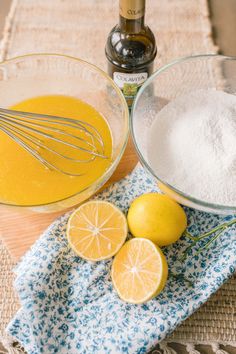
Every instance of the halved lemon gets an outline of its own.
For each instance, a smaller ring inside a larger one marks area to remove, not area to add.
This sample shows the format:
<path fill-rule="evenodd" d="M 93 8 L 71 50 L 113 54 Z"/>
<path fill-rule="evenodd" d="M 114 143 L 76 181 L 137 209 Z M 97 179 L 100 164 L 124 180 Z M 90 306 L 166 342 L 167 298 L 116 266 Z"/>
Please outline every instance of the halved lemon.
<path fill-rule="evenodd" d="M 81 205 L 78 209 L 73 212 L 69 219 L 67 227 L 67 235 L 68 241 L 73 250 L 82 258 L 92 261 L 98 261 L 110 258 L 117 253 L 125 241 L 128 230 L 126 218 L 124 214 L 114 205 L 108 202 L 95 200 L 97 201 L 91 201 Z"/>
<path fill-rule="evenodd" d="M 160 248 L 151 241 L 143 238 L 134 238 L 127 242 L 123 246 L 115 257 L 113 262 L 111 274 L 114 286 L 117 291 L 120 298 L 127 302 L 137 304 L 143 303 L 158 295 L 163 289 L 166 283 L 168 272 L 168 266 L 165 257 Z"/>

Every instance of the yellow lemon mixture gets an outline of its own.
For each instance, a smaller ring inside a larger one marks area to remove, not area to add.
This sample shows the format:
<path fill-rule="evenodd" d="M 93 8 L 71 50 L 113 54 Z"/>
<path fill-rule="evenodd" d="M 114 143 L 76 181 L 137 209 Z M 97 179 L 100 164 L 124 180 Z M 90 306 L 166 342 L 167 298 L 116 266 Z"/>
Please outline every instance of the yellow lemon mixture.
<path fill-rule="evenodd" d="M 112 159 L 112 136 L 108 125 L 104 117 L 91 106 L 81 100 L 68 96 L 53 95 L 32 98 L 18 103 L 10 108 L 22 111 L 66 117 L 85 121 L 90 124 L 98 131 L 102 138 L 104 146 L 104 154 L 106 158 L 97 157 L 87 163 L 80 163 L 76 166 L 75 173 L 82 172 L 82 176 L 70 176 L 47 168 L 31 155 L 22 147 L 4 133 L 0 131 L 0 202 L 18 205 L 36 205 L 49 203 L 64 199 L 77 193 L 89 186 L 101 176 L 110 166 Z M 59 167 L 66 170 L 74 168 L 75 164 L 69 165 L 68 161 L 61 159 Z M 78 150 L 76 157 L 80 158 L 83 153 Z M 43 155 L 46 151 L 41 151 Z"/>

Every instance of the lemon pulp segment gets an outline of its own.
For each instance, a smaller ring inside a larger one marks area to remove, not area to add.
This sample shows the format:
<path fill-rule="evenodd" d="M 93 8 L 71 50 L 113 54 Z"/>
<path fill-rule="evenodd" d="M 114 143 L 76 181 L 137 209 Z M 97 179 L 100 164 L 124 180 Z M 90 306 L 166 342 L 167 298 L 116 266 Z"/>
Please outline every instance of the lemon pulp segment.
<path fill-rule="evenodd" d="M 94 200 L 81 205 L 70 217 L 67 227 L 67 236 L 69 244 L 78 255 L 83 258 L 92 261 L 97 261 L 109 258 L 116 254 L 125 241 L 128 230 L 126 218 L 122 212 L 114 205 L 105 201 L 98 201 Z"/>
<path fill-rule="evenodd" d="M 127 302 L 138 304 L 143 303 L 151 299 L 160 293 L 164 287 L 168 276 L 168 266 L 165 257 L 160 248 L 148 239 L 140 238 L 134 238 L 129 241 L 123 246 L 115 257 L 113 262 L 111 275 L 114 286 L 118 293 L 121 299 Z"/>

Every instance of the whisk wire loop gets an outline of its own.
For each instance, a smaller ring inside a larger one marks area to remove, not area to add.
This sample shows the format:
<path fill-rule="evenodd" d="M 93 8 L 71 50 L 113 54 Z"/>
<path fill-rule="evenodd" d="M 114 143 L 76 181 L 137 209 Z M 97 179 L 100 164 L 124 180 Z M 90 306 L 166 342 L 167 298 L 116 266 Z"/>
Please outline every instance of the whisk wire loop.
<path fill-rule="evenodd" d="M 70 176 L 80 176 L 85 173 L 77 173 L 65 169 L 58 166 L 52 158 L 54 156 L 78 164 L 91 162 L 96 158 L 107 158 L 104 154 L 104 143 L 101 135 L 95 127 L 90 123 L 75 119 L 48 115 L 37 114 L 6 109 L 0 108 L 0 130 L 6 134 L 46 167 Z M 44 152 L 49 152 L 50 158 L 46 157 Z M 54 142 L 53 146 L 50 145 Z"/>

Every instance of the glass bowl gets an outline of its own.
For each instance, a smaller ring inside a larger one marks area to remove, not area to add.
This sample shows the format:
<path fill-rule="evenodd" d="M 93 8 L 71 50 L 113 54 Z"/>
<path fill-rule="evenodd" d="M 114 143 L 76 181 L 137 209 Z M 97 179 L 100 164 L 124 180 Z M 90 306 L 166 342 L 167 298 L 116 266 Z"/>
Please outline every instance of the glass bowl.
<path fill-rule="evenodd" d="M 0 63 L 0 107 L 7 108 L 16 103 L 32 97 L 47 95 L 63 95 L 75 97 L 89 104 L 105 117 L 109 125 L 111 132 L 113 141 L 112 154 L 112 160 L 111 164 L 104 174 L 94 182 L 83 190 L 75 194 L 64 199 L 41 205 L 25 205 L 23 206 L 8 204 L 5 200 L 0 206 L 17 207 L 23 210 L 29 209 L 34 211 L 43 212 L 53 212 L 71 207 L 82 202 L 98 191 L 101 187 L 110 177 L 119 163 L 126 146 L 129 130 L 129 114 L 126 102 L 120 90 L 109 77 L 109 76 L 97 67 L 79 59 L 67 56 L 55 54 L 34 54 L 14 58 Z"/>
<path fill-rule="evenodd" d="M 224 91 L 232 94 L 236 94 L 236 57 L 229 57 L 218 55 L 198 55 L 179 59 L 161 68 L 152 75 L 144 84 L 139 91 L 133 105 L 131 115 L 131 132 L 136 150 L 143 166 L 156 181 L 163 191 L 178 202 L 189 207 L 197 209 L 202 211 L 220 214 L 229 214 L 236 213 L 236 206 L 229 206 L 210 203 L 206 201 L 197 199 L 190 195 L 186 194 L 164 181 L 156 174 L 148 163 L 147 152 L 147 133 L 157 113 L 168 103 L 177 97 L 198 89 L 207 89 L 212 88 Z"/>

